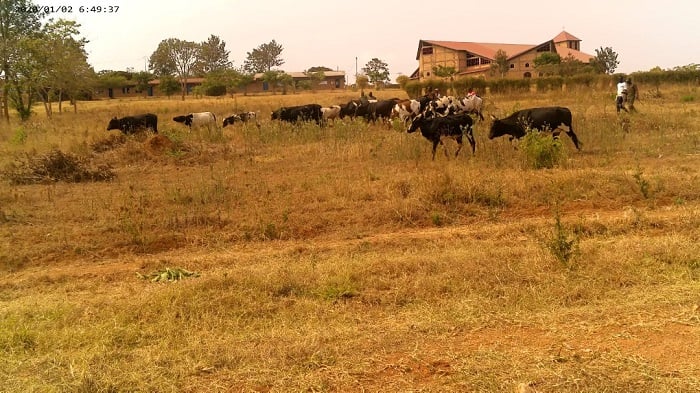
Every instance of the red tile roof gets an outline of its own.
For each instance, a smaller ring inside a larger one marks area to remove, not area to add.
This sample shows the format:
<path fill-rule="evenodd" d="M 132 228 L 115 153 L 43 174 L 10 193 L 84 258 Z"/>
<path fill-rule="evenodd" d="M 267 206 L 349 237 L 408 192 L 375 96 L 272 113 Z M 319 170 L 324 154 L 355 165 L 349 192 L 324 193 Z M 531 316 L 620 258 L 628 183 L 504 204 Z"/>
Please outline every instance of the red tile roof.
<path fill-rule="evenodd" d="M 465 51 L 478 56 L 493 60 L 497 51 L 502 50 L 507 54 L 509 59 L 516 57 L 523 53 L 535 48 L 548 42 L 547 41 L 537 44 L 515 44 L 493 43 L 462 42 L 452 41 L 424 40 L 420 40 L 416 60 L 420 60 L 421 49 L 424 43 L 432 45 L 440 46 L 457 51 Z M 587 62 L 594 56 L 572 49 L 559 49 L 557 51 L 563 59 L 570 53 L 579 61 Z M 563 31 L 552 40 L 553 43 L 571 40 L 582 41 L 567 32 Z"/>
<path fill-rule="evenodd" d="M 565 41 L 581 41 L 580 39 L 576 37 L 565 31 L 563 31 L 557 35 L 553 40 L 556 44 L 557 43 Z"/>

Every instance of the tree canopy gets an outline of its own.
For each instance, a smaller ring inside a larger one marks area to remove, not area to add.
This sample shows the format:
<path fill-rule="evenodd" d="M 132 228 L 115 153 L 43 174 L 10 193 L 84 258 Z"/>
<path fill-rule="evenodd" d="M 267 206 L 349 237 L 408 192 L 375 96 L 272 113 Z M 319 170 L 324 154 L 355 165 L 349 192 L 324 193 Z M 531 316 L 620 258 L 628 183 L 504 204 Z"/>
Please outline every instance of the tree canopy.
<path fill-rule="evenodd" d="M 200 46 L 196 42 L 180 40 L 175 38 L 170 38 L 160 42 L 160 43 L 149 59 L 149 68 L 158 76 L 177 75 L 181 83 L 182 100 L 185 99 L 187 79 L 192 75 L 193 69 L 197 63 Z"/>
<path fill-rule="evenodd" d="M 613 74 L 620 62 L 618 60 L 618 54 L 610 47 L 605 48 L 601 47 L 599 49 L 595 49 L 596 55 L 591 61 L 591 64 L 597 72 L 602 73 Z"/>
<path fill-rule="evenodd" d="M 212 34 L 207 41 L 201 42 L 199 45 L 199 50 L 197 54 L 197 60 L 195 68 L 196 73 L 202 76 L 210 72 L 223 70 L 231 68 L 232 64 L 229 58 L 230 51 L 226 50 L 226 43 L 217 36 Z"/>
<path fill-rule="evenodd" d="M 247 57 L 243 66 L 244 71 L 252 74 L 257 73 L 263 73 L 272 70 L 273 67 L 281 66 L 285 62 L 280 56 L 284 48 L 273 39 L 270 43 L 262 44 L 250 52 L 247 52 Z"/>
<path fill-rule="evenodd" d="M 377 58 L 373 58 L 361 69 L 364 73 L 369 79 L 370 82 L 378 86 L 390 81 L 389 74 L 388 64 Z"/>

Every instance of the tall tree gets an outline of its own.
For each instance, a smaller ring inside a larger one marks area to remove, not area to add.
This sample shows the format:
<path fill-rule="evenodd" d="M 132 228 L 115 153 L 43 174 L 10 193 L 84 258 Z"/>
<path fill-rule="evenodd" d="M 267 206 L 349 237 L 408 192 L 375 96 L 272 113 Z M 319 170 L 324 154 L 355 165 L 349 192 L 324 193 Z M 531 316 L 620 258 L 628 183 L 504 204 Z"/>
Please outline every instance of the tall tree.
<path fill-rule="evenodd" d="M 226 43 L 217 36 L 212 34 L 207 41 L 201 42 L 199 48 L 199 52 L 197 56 L 196 72 L 202 76 L 214 71 L 218 71 L 230 68 L 233 64 L 229 59 L 230 51 L 226 50 Z"/>
<path fill-rule="evenodd" d="M 500 49 L 495 54 L 493 62 L 491 63 L 490 70 L 492 74 L 497 75 L 503 78 L 509 69 L 508 56 L 506 52 Z"/>
<path fill-rule="evenodd" d="M 388 64 L 377 58 L 373 58 L 361 69 L 364 73 L 369 79 L 370 82 L 373 83 L 378 87 L 390 81 L 389 74 Z"/>
<path fill-rule="evenodd" d="M 94 72 L 87 62 L 87 55 L 83 47 L 88 41 L 84 38 L 79 38 L 80 33 L 79 29 L 80 25 L 76 22 L 62 19 L 55 21 L 50 18 L 36 38 L 28 42 L 36 67 L 35 74 L 35 89 L 42 99 L 48 117 L 53 116 L 52 101 L 57 98 L 59 105 L 59 112 L 62 112 L 62 102 L 65 94 L 70 97 L 76 111 L 77 107 L 74 97 L 88 89 L 94 80 Z"/>
<path fill-rule="evenodd" d="M 161 42 L 155 52 L 154 51 L 149 60 L 149 68 L 155 73 L 160 76 L 171 75 L 175 74 L 180 81 L 181 85 L 182 100 L 184 101 L 187 90 L 187 82 L 197 61 L 197 55 L 199 51 L 199 44 L 189 41 L 181 40 L 174 38 L 169 38 Z"/>
<path fill-rule="evenodd" d="M 272 41 L 266 44 L 262 44 L 250 52 L 247 52 L 247 57 L 242 68 L 249 73 L 263 73 L 272 70 L 273 67 L 281 66 L 285 62 L 280 56 L 284 48 L 273 39 Z"/>
<path fill-rule="evenodd" d="M 28 116 L 31 107 L 26 105 L 23 99 L 26 87 L 20 80 L 21 74 L 17 72 L 17 68 L 22 59 L 21 47 L 25 45 L 24 40 L 35 35 L 39 32 L 41 14 L 20 11 L 35 6 L 31 0 L 1 0 L 0 5 L 0 73 L 4 75 L 5 82 L 2 87 L 2 115 L 6 122 L 9 122 L 9 110 L 8 99 L 12 100 L 15 107 L 19 107 L 20 116 Z"/>
<path fill-rule="evenodd" d="M 590 62 L 596 71 L 600 73 L 613 74 L 620 62 L 618 60 L 618 54 L 610 47 L 605 48 L 601 47 L 599 49 L 595 49 L 596 55 Z"/>

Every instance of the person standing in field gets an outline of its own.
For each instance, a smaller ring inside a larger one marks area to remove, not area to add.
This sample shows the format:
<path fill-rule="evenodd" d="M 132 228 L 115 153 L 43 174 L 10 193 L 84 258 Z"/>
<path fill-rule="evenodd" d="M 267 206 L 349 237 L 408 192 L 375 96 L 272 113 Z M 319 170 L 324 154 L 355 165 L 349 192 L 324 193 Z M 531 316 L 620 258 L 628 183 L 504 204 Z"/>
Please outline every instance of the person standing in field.
<path fill-rule="evenodd" d="M 618 113 L 622 110 L 629 112 L 625 105 L 626 98 L 627 94 L 627 85 L 624 79 L 624 77 L 620 76 L 617 85 L 616 105 L 616 109 Z"/>
<path fill-rule="evenodd" d="M 628 108 L 629 112 L 637 112 L 636 108 L 634 107 L 634 103 L 638 94 L 637 85 L 633 83 L 631 78 L 628 78 L 626 82 L 627 96 L 627 100 Z"/>

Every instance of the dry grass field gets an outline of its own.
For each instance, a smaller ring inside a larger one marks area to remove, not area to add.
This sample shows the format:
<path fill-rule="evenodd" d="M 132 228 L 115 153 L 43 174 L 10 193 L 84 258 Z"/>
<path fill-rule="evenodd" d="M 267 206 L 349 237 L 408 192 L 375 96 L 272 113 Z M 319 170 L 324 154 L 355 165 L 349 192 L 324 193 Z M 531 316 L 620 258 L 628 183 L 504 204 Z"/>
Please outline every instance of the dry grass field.
<path fill-rule="evenodd" d="M 572 109 L 575 129 L 584 148 L 580 151 L 562 134 L 563 160 L 552 169 L 533 169 L 523 149 L 514 149 L 506 138 L 487 140 L 489 121 L 476 123 L 476 153 L 446 158 L 441 149 L 431 162 L 430 143 L 420 135 L 358 121 L 334 124 L 326 128 L 271 123 L 269 113 L 281 105 L 309 103 L 338 104 L 359 96 L 352 92 L 193 99 L 137 99 L 79 103 L 78 113 L 64 112 L 47 119 L 41 107 L 28 123 L 0 127 L 0 392 L 700 392 L 700 96 L 698 86 L 662 86 L 658 95 L 642 91 L 637 114 L 616 115 L 611 91 L 576 91 L 486 96 L 487 112 L 502 116 L 532 106 L 562 105 Z M 249 109 L 260 112 L 260 128 L 250 124 L 189 133 L 171 120 L 174 115 L 208 110 L 220 117 Z M 104 130 L 110 118 L 149 111 L 159 115 L 159 139 L 149 135 L 122 137 Z M 406 97 L 402 91 L 378 91 L 379 98 Z M 73 175 L 54 182 L 48 169 Z"/>

